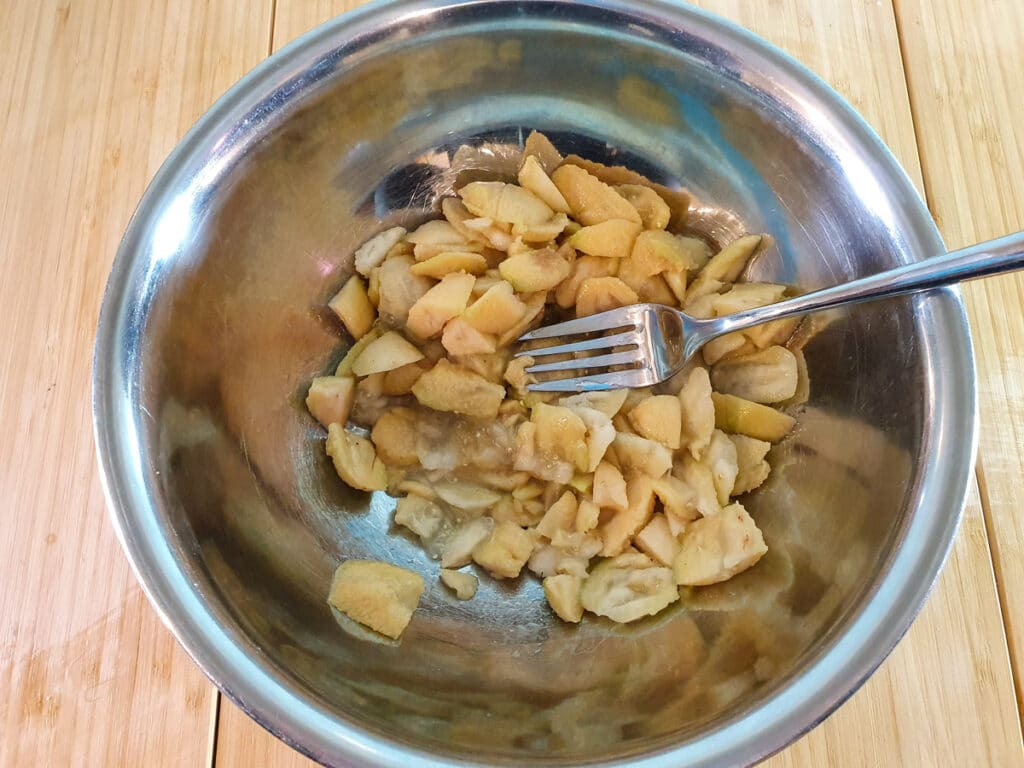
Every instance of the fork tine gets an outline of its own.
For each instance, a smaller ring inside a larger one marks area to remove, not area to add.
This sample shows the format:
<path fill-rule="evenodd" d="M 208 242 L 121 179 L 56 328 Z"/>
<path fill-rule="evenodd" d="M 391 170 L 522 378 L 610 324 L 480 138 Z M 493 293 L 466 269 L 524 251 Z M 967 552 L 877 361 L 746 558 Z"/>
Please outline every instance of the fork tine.
<path fill-rule="evenodd" d="M 639 344 L 639 336 L 635 329 L 619 334 L 581 341 L 579 342 L 529 350 L 523 350 L 515 353 L 514 357 L 530 356 L 535 358 L 543 356 L 574 353 L 583 351 L 610 348 L 618 346 Z"/>
<path fill-rule="evenodd" d="M 630 370 L 528 384 L 528 389 L 532 391 L 549 392 L 569 392 L 602 391 L 616 389 L 647 386 L 655 383 L 656 378 L 651 370 L 647 368 L 637 368 Z"/>
<path fill-rule="evenodd" d="M 592 357 L 582 357 L 564 361 L 534 365 L 525 369 L 525 373 L 539 373 L 555 371 L 582 370 L 616 365 L 636 363 L 642 361 L 642 355 L 639 348 L 630 351 Z"/>
<path fill-rule="evenodd" d="M 629 312 L 637 305 L 633 307 L 628 307 L 616 309 L 577 319 L 538 328 L 519 337 L 519 342 L 563 336 L 605 331 L 623 327 L 636 326 L 636 321 Z"/>

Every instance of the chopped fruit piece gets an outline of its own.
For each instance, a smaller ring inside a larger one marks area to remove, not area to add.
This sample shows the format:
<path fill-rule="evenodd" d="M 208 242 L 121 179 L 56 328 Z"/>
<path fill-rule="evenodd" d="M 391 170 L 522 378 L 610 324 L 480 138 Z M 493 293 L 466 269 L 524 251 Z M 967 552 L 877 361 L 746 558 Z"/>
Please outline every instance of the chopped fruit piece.
<path fill-rule="evenodd" d="M 423 261 L 443 251 L 458 251 L 466 249 L 470 240 L 449 222 L 445 220 L 432 220 L 426 222 L 406 237 L 407 241 L 413 244 L 416 261 Z"/>
<path fill-rule="evenodd" d="M 383 262 L 391 249 L 401 241 L 406 235 L 406 230 L 401 227 L 394 227 L 379 233 L 367 241 L 354 252 L 354 265 L 357 272 L 365 277 L 369 276 L 371 270 Z"/>
<path fill-rule="evenodd" d="M 569 275 L 571 268 L 567 260 L 549 247 L 537 250 L 532 250 L 506 259 L 500 263 L 498 268 L 502 278 L 510 283 L 514 290 L 521 292 L 547 291 L 560 283 Z"/>
<path fill-rule="evenodd" d="M 410 270 L 412 274 L 438 279 L 442 278 L 448 273 L 463 271 L 470 274 L 476 275 L 484 273 L 487 268 L 487 262 L 483 255 L 476 253 L 464 251 L 445 251 L 411 266 Z"/>
<path fill-rule="evenodd" d="M 522 298 L 526 310 L 520 320 L 513 326 L 499 336 L 498 343 L 499 347 L 504 346 L 514 341 L 537 324 L 543 315 L 545 304 L 546 292 L 539 291 L 534 293 L 526 294 Z"/>
<path fill-rule="evenodd" d="M 401 329 L 406 325 L 410 308 L 432 288 L 434 282 L 429 278 L 413 274 L 410 270 L 415 262 L 408 256 L 388 257 L 377 271 L 379 290 L 378 312 L 382 324 L 390 328 Z"/>
<path fill-rule="evenodd" d="M 611 187 L 578 166 L 572 165 L 563 165 L 553 172 L 551 179 L 568 203 L 575 219 L 586 227 L 612 219 L 623 219 L 641 225 L 641 218 L 637 210 Z"/>
<path fill-rule="evenodd" d="M 473 598 L 477 591 L 479 583 L 477 577 L 472 574 L 450 569 L 442 568 L 440 572 L 440 579 L 444 585 L 453 591 L 459 600 L 468 600 Z"/>
<path fill-rule="evenodd" d="M 466 511 L 477 511 L 485 509 L 500 501 L 502 494 L 478 484 L 461 481 L 454 482 L 440 482 L 433 485 L 435 492 L 440 499 L 454 508 Z"/>
<path fill-rule="evenodd" d="M 670 474 L 664 477 L 654 481 L 653 488 L 655 495 L 662 503 L 666 515 L 684 523 L 697 518 L 700 514 L 697 508 L 697 501 L 695 491 L 683 480 Z"/>
<path fill-rule="evenodd" d="M 604 456 L 609 446 L 615 439 L 616 431 L 610 418 L 600 411 L 592 408 L 579 406 L 573 406 L 569 408 L 583 421 L 587 431 L 586 442 L 588 458 L 586 465 L 581 471 L 587 473 L 593 473 Z"/>
<path fill-rule="evenodd" d="M 679 593 L 673 580 L 672 569 L 658 565 L 646 555 L 639 553 L 626 553 L 597 564 L 581 587 L 581 600 L 583 609 L 621 623 L 627 623 L 657 613 L 679 599 Z"/>
<path fill-rule="evenodd" d="M 570 408 L 579 407 L 587 407 L 600 411 L 610 418 L 615 417 L 622 407 L 629 393 L 625 388 L 617 390 L 586 392 L 568 396 L 561 398 L 560 404 Z"/>
<path fill-rule="evenodd" d="M 516 455 L 513 469 L 526 472 L 541 480 L 563 483 L 568 483 L 574 473 L 574 468 L 573 464 L 544 454 L 539 451 L 536 444 L 537 425 L 532 422 L 525 422 L 519 425 L 516 435 Z"/>
<path fill-rule="evenodd" d="M 512 285 L 503 279 L 491 287 L 465 310 L 462 318 L 481 333 L 499 335 L 507 331 L 522 319 L 526 311 L 526 306 L 515 294 Z"/>
<path fill-rule="evenodd" d="M 447 197 L 442 200 L 442 213 L 450 225 L 468 242 L 484 243 L 485 239 L 479 232 L 466 226 L 466 221 L 477 217 L 467 209 L 460 199 L 452 197 Z"/>
<path fill-rule="evenodd" d="M 593 501 L 585 499 L 579 502 L 574 527 L 575 531 L 582 533 L 586 533 L 594 529 L 598 525 L 600 514 L 600 507 Z"/>
<path fill-rule="evenodd" d="M 441 558 L 441 567 L 446 568 L 458 568 L 469 564 L 472 560 L 473 550 L 489 537 L 495 523 L 490 517 L 479 517 L 466 522 L 456 529 L 445 545 Z"/>
<path fill-rule="evenodd" d="M 408 311 L 407 327 L 414 335 L 422 339 L 428 339 L 440 333 L 448 321 L 462 313 L 469 299 L 475 279 L 472 275 L 460 272 L 447 275 L 418 300 Z"/>
<path fill-rule="evenodd" d="M 406 527 L 415 534 L 425 543 L 431 542 L 442 531 L 445 521 L 445 516 L 443 510 L 431 500 L 412 495 L 399 498 L 396 504 L 394 520 L 396 524 Z"/>
<path fill-rule="evenodd" d="M 736 239 L 708 261 L 687 291 L 687 303 L 700 296 L 716 292 L 723 284 L 736 281 L 757 249 L 762 243 L 762 235 L 749 235 Z"/>
<path fill-rule="evenodd" d="M 496 578 L 516 578 L 532 553 L 534 545 L 534 539 L 531 533 L 512 522 L 506 520 L 496 524 L 491 532 L 489 537 L 474 549 L 472 555 L 473 560 Z"/>
<path fill-rule="evenodd" d="M 569 276 L 558 285 L 555 292 L 556 303 L 563 308 L 573 307 L 577 302 L 577 297 L 580 285 L 589 278 L 614 276 L 618 268 L 619 263 L 618 259 L 611 259 L 600 256 L 583 255 L 573 262 Z"/>
<path fill-rule="evenodd" d="M 770 305 L 782 299 L 787 289 L 784 285 L 765 283 L 736 283 L 727 292 L 720 294 L 714 294 L 708 297 L 713 307 L 715 316 L 721 316 L 754 308 Z"/>
<path fill-rule="evenodd" d="M 326 445 L 327 454 L 331 457 L 336 471 L 340 478 L 352 488 L 368 491 L 384 490 L 387 486 L 386 469 L 383 463 L 377 456 L 372 442 L 347 431 L 339 424 L 331 424 L 328 428 L 328 437 Z"/>
<path fill-rule="evenodd" d="M 737 457 L 738 471 L 733 490 L 733 495 L 739 495 L 753 490 L 761 485 L 767 477 L 771 469 L 765 458 L 771 446 L 769 442 L 738 434 L 729 435 L 737 451 Z"/>
<path fill-rule="evenodd" d="M 685 446 L 695 459 L 699 459 L 710 441 L 712 433 L 716 425 L 716 412 L 709 375 L 706 369 L 698 367 L 691 371 L 679 393 L 681 406 L 682 424 L 681 445 Z"/>
<path fill-rule="evenodd" d="M 658 442 L 631 434 L 617 433 L 613 445 L 620 464 L 655 479 L 661 477 L 672 468 L 672 455 L 671 451 Z"/>
<path fill-rule="evenodd" d="M 417 428 L 416 412 L 408 408 L 392 408 L 381 414 L 374 425 L 371 434 L 371 439 L 380 459 L 387 464 L 399 466 L 409 466 L 417 463 L 418 457 L 416 448 Z"/>
<path fill-rule="evenodd" d="M 554 211 L 569 214 L 571 210 L 566 200 L 545 171 L 537 157 L 527 155 L 518 174 L 518 181 L 522 187 L 532 192 Z"/>
<path fill-rule="evenodd" d="M 664 566 L 672 567 L 676 556 L 680 550 L 680 543 L 672 533 L 665 515 L 655 514 L 645 526 L 634 536 L 634 542 L 639 549 Z"/>
<path fill-rule="evenodd" d="M 529 249 L 528 243 L 544 243 L 555 240 L 566 228 L 569 223 L 568 217 L 563 213 L 557 213 L 549 220 L 540 224 L 520 225 L 514 225 L 512 233 L 516 236 L 516 240 L 508 250 L 508 255 L 511 256 Z"/>
<path fill-rule="evenodd" d="M 680 447 L 682 423 L 680 398 L 670 395 L 656 395 L 644 399 L 628 413 L 629 421 L 640 436 L 657 441 L 669 449 L 675 450 Z"/>
<path fill-rule="evenodd" d="M 665 230 L 671 218 L 671 211 L 667 203 L 650 187 L 637 184 L 622 184 L 613 187 L 615 191 L 637 209 L 645 229 L 652 230 Z"/>
<path fill-rule="evenodd" d="M 631 255 L 636 238 L 641 231 L 640 224 L 622 219 L 610 219 L 597 224 L 583 227 L 569 238 L 569 243 L 577 250 L 590 255 L 608 258 L 625 258 Z"/>
<path fill-rule="evenodd" d="M 685 272 L 701 268 L 708 260 L 709 248 L 703 241 L 695 238 L 683 237 L 659 230 L 650 230 L 642 233 L 637 237 L 631 253 L 632 258 L 647 276 L 665 272 Z"/>
<path fill-rule="evenodd" d="M 386 373 L 383 382 L 383 394 L 387 396 L 401 396 L 411 394 L 411 388 L 416 382 L 431 366 L 428 361 L 421 361 L 396 368 Z"/>
<path fill-rule="evenodd" d="M 409 624 L 424 589 L 424 583 L 419 574 L 387 563 L 364 560 L 347 560 L 340 565 L 335 573 L 328 599 L 330 604 L 352 619 L 390 638 L 397 639 Z"/>
<path fill-rule="evenodd" d="M 718 504 L 724 507 L 733 493 L 735 482 L 738 472 L 737 448 L 725 433 L 716 429 L 713 434 L 704 459 L 711 472 L 717 496 Z"/>
<path fill-rule="evenodd" d="M 431 370 L 423 374 L 412 388 L 412 393 L 421 404 L 435 410 L 459 413 L 485 419 L 495 419 L 506 391 L 503 386 L 491 383 L 481 376 L 463 367 L 449 363 L 446 359 L 441 359 Z"/>
<path fill-rule="evenodd" d="M 706 461 L 696 461 L 690 456 L 685 456 L 677 469 L 677 473 L 691 491 L 693 495 L 691 503 L 700 516 L 711 516 L 718 513 L 721 508 L 712 470 Z"/>
<path fill-rule="evenodd" d="M 635 291 L 617 277 L 586 278 L 581 284 L 577 294 L 576 313 L 577 317 L 582 317 L 633 304 L 638 302 L 639 298 Z"/>
<path fill-rule="evenodd" d="M 333 312 L 337 315 L 353 338 L 358 340 L 366 334 L 372 327 L 378 313 L 368 297 L 365 284 L 360 277 L 354 275 L 349 278 L 341 289 L 331 300 L 328 305 Z"/>
<path fill-rule="evenodd" d="M 593 501 L 599 508 L 620 511 L 625 510 L 628 504 L 626 481 L 618 468 L 606 461 L 602 461 L 595 470 L 593 488 Z"/>
<path fill-rule="evenodd" d="M 332 423 L 344 425 L 347 421 L 352 406 L 355 382 L 351 376 L 327 376 L 315 378 L 312 382 L 305 401 L 308 410 L 320 424 L 326 428 Z"/>
<path fill-rule="evenodd" d="M 583 581 L 579 577 L 568 574 L 557 574 L 543 579 L 543 588 L 547 599 L 552 609 L 562 620 L 572 623 L 577 623 L 582 619 L 583 609 L 580 594 Z"/>
<path fill-rule="evenodd" d="M 469 323 L 462 317 L 456 317 L 446 323 L 442 336 L 441 342 L 448 353 L 457 356 L 495 353 L 497 340 L 494 335 L 482 333 Z"/>
<path fill-rule="evenodd" d="M 715 426 L 727 433 L 745 435 L 770 442 L 778 442 L 790 432 L 795 424 L 795 419 L 773 408 L 731 395 L 712 392 L 715 414 Z"/>
<path fill-rule="evenodd" d="M 796 391 L 798 380 L 797 360 L 792 352 L 782 346 L 773 346 L 762 350 L 718 363 L 710 373 L 714 390 L 760 403 L 776 403 L 792 398 Z"/>
<path fill-rule="evenodd" d="M 532 409 L 531 422 L 536 426 L 535 443 L 537 452 L 543 456 L 573 465 L 578 471 L 586 471 L 589 464 L 589 453 L 586 441 L 586 427 L 579 415 L 569 408 L 540 403 Z"/>
<path fill-rule="evenodd" d="M 676 583 L 680 585 L 708 585 L 723 581 L 755 565 L 767 550 L 761 531 L 740 503 L 735 503 L 722 510 L 719 514 L 697 520 L 688 527 L 682 538 L 682 547 L 674 562 L 673 569 Z"/>
<path fill-rule="evenodd" d="M 562 156 L 545 135 L 534 130 L 528 136 L 524 143 L 523 153 L 524 161 L 532 156 L 536 158 L 544 171 L 550 175 L 562 162 Z"/>
<path fill-rule="evenodd" d="M 470 211 L 480 217 L 523 227 L 538 225 L 551 220 L 554 216 L 554 211 L 542 200 L 530 191 L 519 186 L 502 182 L 488 182 L 480 181 L 468 184 L 459 191 L 465 205 Z"/>
<path fill-rule="evenodd" d="M 357 376 L 366 376 L 376 373 L 389 371 L 423 359 L 423 353 L 398 333 L 394 331 L 390 331 L 369 343 L 352 365 L 352 371 Z"/>
<path fill-rule="evenodd" d="M 622 552 L 629 543 L 630 538 L 636 534 L 647 522 L 653 513 L 655 501 L 653 490 L 653 481 L 645 475 L 638 475 L 627 481 L 627 496 L 628 500 L 626 509 L 618 512 L 598 527 L 598 532 L 603 543 L 600 554 L 605 557 L 617 555 Z"/>
<path fill-rule="evenodd" d="M 551 540 L 557 531 L 568 531 L 572 528 L 577 512 L 578 506 L 576 496 L 570 491 L 566 491 L 547 511 L 536 527 L 537 533 Z"/>

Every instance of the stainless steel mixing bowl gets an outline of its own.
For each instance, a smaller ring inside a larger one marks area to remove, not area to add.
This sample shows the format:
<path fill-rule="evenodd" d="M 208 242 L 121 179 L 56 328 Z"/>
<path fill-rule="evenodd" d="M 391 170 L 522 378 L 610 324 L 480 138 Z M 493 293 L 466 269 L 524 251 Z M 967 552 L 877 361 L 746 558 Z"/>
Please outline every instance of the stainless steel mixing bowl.
<path fill-rule="evenodd" d="M 774 450 L 775 474 L 748 502 L 772 551 L 758 567 L 723 585 L 687 592 L 675 611 L 622 628 L 591 617 L 576 627 L 554 621 L 533 579 L 501 584 L 484 577 L 476 599 L 458 604 L 437 584 L 438 565 L 389 525 L 390 499 L 346 490 L 323 455 L 323 435 L 301 405 L 306 385 L 344 351 L 341 328 L 322 308 L 350 270 L 353 248 L 384 222 L 419 220 L 458 174 L 500 157 L 532 127 L 548 131 L 564 150 L 628 165 L 696 192 L 695 226 L 719 241 L 743 229 L 771 232 L 776 245 L 755 265 L 758 276 L 817 288 L 943 250 L 923 203 L 879 139 L 836 94 L 789 58 L 735 26 L 679 4 L 545 1 L 375 4 L 319 28 L 263 63 L 220 100 L 174 151 L 149 188 L 124 238 L 109 283 L 99 329 L 95 367 L 95 427 L 109 501 L 123 545 L 154 605 L 188 651 L 219 687 L 274 733 L 324 764 L 403 766 L 499 764 L 731 765 L 756 761 L 812 727 L 849 696 L 894 646 L 924 600 L 955 534 L 972 463 L 976 413 L 970 340 L 961 303 L 953 291 L 851 310 L 832 319 L 806 348 L 813 391 L 795 435 Z M 376 643 L 332 614 L 325 601 L 332 570 L 345 557 L 376 557 L 421 571 L 429 587 L 401 643 Z M 477 153 L 452 154 L 464 141 L 482 146 Z"/>

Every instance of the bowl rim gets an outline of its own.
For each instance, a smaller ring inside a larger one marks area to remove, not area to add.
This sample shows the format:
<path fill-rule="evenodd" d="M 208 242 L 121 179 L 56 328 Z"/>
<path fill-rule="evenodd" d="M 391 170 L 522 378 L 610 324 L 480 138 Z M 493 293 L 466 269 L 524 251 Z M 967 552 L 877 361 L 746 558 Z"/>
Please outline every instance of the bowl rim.
<path fill-rule="evenodd" d="M 159 517 L 148 491 L 153 480 L 140 462 L 132 397 L 133 343 L 137 343 L 148 305 L 141 288 L 152 265 L 142 258 L 159 212 L 175 202 L 173 192 L 203 182 L 192 170 L 204 158 L 230 159 L 232 131 L 244 117 L 271 118 L 261 110 L 273 95 L 338 47 L 372 39 L 374 31 L 451 6 L 498 6 L 503 0 L 470 0 L 449 2 L 377 0 L 314 28 L 260 63 L 217 100 L 170 153 L 147 188 L 120 242 L 103 298 L 93 359 L 93 426 L 102 485 L 116 535 L 149 601 L 184 649 L 217 687 L 266 729 L 312 759 L 328 764 L 343 761 L 393 768 L 484 764 L 450 759 L 388 741 L 288 688 L 286 676 L 252 652 L 255 646 L 222 628 L 200 589 L 178 563 L 176 548 L 161 535 Z M 943 289 L 913 299 L 926 331 L 925 347 L 941 346 L 948 354 L 942 367 L 930 366 L 935 408 L 927 416 L 935 431 L 935 449 L 925 456 L 920 493 L 887 571 L 841 636 L 805 668 L 755 707 L 696 739 L 636 757 L 615 759 L 615 765 L 643 768 L 751 764 L 779 750 L 819 724 L 860 687 L 897 644 L 923 605 L 952 546 L 967 497 L 978 437 L 975 371 L 970 331 L 959 290 Z M 736 24 L 704 10 L 663 0 L 652 0 L 642 5 L 622 0 L 530 0 L 519 5 L 598 8 L 712 36 L 728 48 L 772 63 L 774 75 L 841 120 L 850 138 L 869 148 L 908 206 L 906 214 L 918 238 L 939 253 L 945 250 L 939 232 L 916 188 L 879 136 L 836 91 L 785 52 Z"/>

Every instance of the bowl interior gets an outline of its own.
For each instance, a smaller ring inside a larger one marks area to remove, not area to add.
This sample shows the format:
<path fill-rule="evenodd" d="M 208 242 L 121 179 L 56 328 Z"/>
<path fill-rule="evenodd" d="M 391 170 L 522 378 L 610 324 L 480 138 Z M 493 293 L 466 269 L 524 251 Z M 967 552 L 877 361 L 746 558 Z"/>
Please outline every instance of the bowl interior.
<path fill-rule="evenodd" d="M 694 590 L 666 614 L 625 628 L 591 617 L 573 627 L 553 619 L 536 579 L 497 582 L 483 575 L 476 599 L 459 603 L 437 583 L 438 564 L 390 524 L 391 498 L 352 492 L 336 477 L 323 451 L 323 434 L 302 406 L 309 380 L 331 369 L 350 342 L 324 305 L 350 272 L 354 247 L 383 225 L 421 221 L 460 175 L 500 166 L 533 127 L 547 132 L 562 151 L 632 167 L 664 183 L 684 185 L 695 193 L 694 229 L 719 245 L 743 231 L 768 231 L 775 241 L 750 276 L 813 289 L 896 265 L 922 251 L 919 201 L 869 136 L 860 140 L 844 111 L 772 76 L 736 51 L 737 34 L 696 15 L 666 27 L 647 17 L 581 5 L 534 3 L 391 15 L 372 34 L 334 46 L 312 40 L 322 53 L 281 72 L 275 90 L 191 162 L 188 181 L 147 229 L 148 269 L 131 366 L 141 475 L 179 565 L 228 635 L 287 688 L 338 722 L 441 757 L 497 763 L 616 761 L 698 739 L 762 706 L 840 638 L 875 593 L 906 530 L 931 440 L 928 418 L 935 400 L 920 302 L 893 301 L 817 319 L 820 330 L 805 349 L 812 388 L 795 434 L 774 449 L 771 481 L 744 501 L 764 532 L 770 553 L 754 569 L 722 585 Z M 422 572 L 428 586 L 414 620 L 398 644 L 374 640 L 333 613 L 324 601 L 335 566 L 348 557 L 378 558 Z M 454 154 L 464 142 L 480 149 Z"/>

